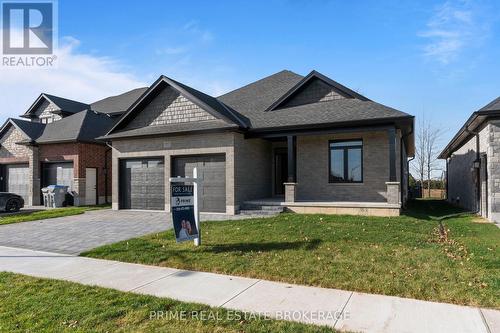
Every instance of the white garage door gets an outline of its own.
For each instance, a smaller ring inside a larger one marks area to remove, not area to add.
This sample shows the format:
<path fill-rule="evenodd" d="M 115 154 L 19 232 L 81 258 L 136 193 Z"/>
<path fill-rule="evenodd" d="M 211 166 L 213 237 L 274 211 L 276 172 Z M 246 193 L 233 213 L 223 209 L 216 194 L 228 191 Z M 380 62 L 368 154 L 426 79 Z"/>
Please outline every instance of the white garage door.
<path fill-rule="evenodd" d="M 28 202 L 29 192 L 29 166 L 26 164 L 20 164 L 16 165 L 6 165 L 7 188 L 7 192 L 15 193 L 23 197 L 26 203 Z"/>

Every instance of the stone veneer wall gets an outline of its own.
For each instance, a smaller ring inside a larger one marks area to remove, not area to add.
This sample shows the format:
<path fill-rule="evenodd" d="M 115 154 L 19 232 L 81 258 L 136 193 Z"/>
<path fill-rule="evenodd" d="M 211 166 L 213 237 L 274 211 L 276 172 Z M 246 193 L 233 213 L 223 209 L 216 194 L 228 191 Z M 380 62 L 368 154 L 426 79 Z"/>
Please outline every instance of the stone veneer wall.
<path fill-rule="evenodd" d="M 209 120 L 213 120 L 216 118 L 187 99 L 171 87 L 166 87 L 152 101 L 128 124 L 127 129 L 137 128 L 149 126 L 154 126 L 198 121 Z"/>
<path fill-rule="evenodd" d="M 36 122 L 40 122 L 40 118 L 52 118 L 54 122 L 55 121 L 62 119 L 60 115 L 52 113 L 55 111 L 61 110 L 58 107 L 46 100 L 44 100 L 34 113 L 38 118 L 32 118 L 32 121 Z"/>
<path fill-rule="evenodd" d="M 12 125 L 11 126 L 4 135 L 0 139 L 0 164 L 7 164 L 24 163 L 28 164 L 29 170 L 29 179 L 26 181 L 29 183 L 30 193 L 28 200 L 25 204 L 28 205 L 38 205 L 40 202 L 38 192 L 39 194 L 38 148 L 33 146 L 20 145 L 16 144 L 22 140 L 27 139 L 22 132 Z"/>
<path fill-rule="evenodd" d="M 341 99 L 346 98 L 335 90 L 334 88 L 322 81 L 318 79 L 314 79 L 305 86 L 301 88 L 302 89 L 283 106 L 285 107 L 289 107 L 307 104 L 327 101 Z"/>
<path fill-rule="evenodd" d="M 486 123 L 479 131 L 479 154 L 487 154 L 488 166 L 481 173 L 481 179 L 477 180 L 477 173 L 474 168 L 474 163 L 477 159 L 476 137 L 474 136 L 454 152 L 448 160 L 448 187 L 447 200 L 452 203 L 470 211 L 478 211 L 484 217 L 491 215 L 486 211 L 486 203 L 488 203 L 488 209 L 491 213 L 491 196 L 486 195 L 486 188 L 488 187 L 490 193 L 495 193 L 494 184 L 495 173 L 494 168 L 495 154 L 498 158 L 497 148 L 500 153 L 500 147 L 495 148 L 495 126 Z M 477 202 L 478 191 L 477 186 L 477 181 L 481 181 L 482 192 L 480 196 L 480 203 Z M 489 181 L 487 185 L 485 178 L 484 171 L 488 172 Z M 498 134 L 496 138 L 500 138 Z"/>
<path fill-rule="evenodd" d="M 488 217 L 492 220 L 496 222 L 500 221 L 500 121 L 496 120 L 490 122 L 488 128 L 489 128 L 487 140 L 488 140 L 487 157 L 488 185 L 487 183 L 488 197 Z"/>

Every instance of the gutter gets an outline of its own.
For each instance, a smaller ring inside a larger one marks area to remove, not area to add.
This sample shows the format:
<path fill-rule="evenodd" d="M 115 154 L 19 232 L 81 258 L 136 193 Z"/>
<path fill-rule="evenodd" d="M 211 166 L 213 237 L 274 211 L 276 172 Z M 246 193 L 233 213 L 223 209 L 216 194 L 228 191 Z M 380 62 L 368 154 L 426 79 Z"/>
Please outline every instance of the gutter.
<path fill-rule="evenodd" d="M 481 209 L 480 205 L 481 201 L 481 191 L 480 172 L 481 168 L 480 151 L 479 132 L 475 131 L 472 131 L 468 129 L 468 125 L 467 127 L 466 125 L 465 132 L 471 135 L 474 135 L 476 139 L 476 158 L 473 165 L 473 168 L 477 162 L 478 166 L 476 169 L 476 178 L 477 182 L 476 187 L 476 200 L 477 206 L 474 212 L 475 214 L 479 213 Z"/>

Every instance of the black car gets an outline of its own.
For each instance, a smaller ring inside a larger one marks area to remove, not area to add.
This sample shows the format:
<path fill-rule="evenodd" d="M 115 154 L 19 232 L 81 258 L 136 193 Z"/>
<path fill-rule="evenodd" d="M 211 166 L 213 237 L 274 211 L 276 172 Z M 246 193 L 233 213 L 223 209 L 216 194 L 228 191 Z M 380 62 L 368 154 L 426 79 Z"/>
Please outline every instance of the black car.
<path fill-rule="evenodd" d="M 24 207 L 24 199 L 20 196 L 14 193 L 4 192 L 0 192 L 0 210 L 2 210 L 8 212 L 16 212 L 20 210 L 20 209 Z"/>

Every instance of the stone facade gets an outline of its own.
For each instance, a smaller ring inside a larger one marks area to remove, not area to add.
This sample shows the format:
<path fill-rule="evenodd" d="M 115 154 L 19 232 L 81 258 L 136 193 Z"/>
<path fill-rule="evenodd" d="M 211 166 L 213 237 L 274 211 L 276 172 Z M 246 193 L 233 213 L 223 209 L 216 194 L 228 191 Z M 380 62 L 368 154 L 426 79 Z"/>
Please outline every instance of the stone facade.
<path fill-rule="evenodd" d="M 149 126 L 154 126 L 199 121 L 216 119 L 212 115 L 187 99 L 171 87 L 166 87 L 156 96 L 150 104 L 149 104 L 128 124 L 127 129 L 138 128 Z"/>
<path fill-rule="evenodd" d="M 284 107 L 289 107 L 307 104 L 333 100 L 346 98 L 338 92 L 334 88 L 322 81 L 318 79 L 312 79 L 306 86 L 302 87 L 300 91 L 286 103 Z"/>
<path fill-rule="evenodd" d="M 26 162 L 28 158 L 31 153 L 31 149 L 25 145 L 18 145 L 17 142 L 28 139 L 25 135 L 14 126 L 10 126 L 10 127 L 6 132 L 0 139 L 0 160 L 3 163 L 22 162 Z"/>
<path fill-rule="evenodd" d="M 24 203 L 27 205 L 36 205 L 40 203 L 37 189 L 39 188 L 38 151 L 37 147 L 17 144 L 17 143 L 28 138 L 23 133 L 15 127 L 11 125 L 4 135 L 0 139 L 0 164 L 4 165 L 11 164 L 28 164 L 28 169 L 29 179 L 26 179 L 30 190 L 28 200 Z"/>
<path fill-rule="evenodd" d="M 60 115 L 52 113 L 55 111 L 59 111 L 60 109 L 52 103 L 46 100 L 44 100 L 40 106 L 34 111 L 34 114 L 38 117 L 36 118 L 32 118 L 32 121 L 36 122 L 40 122 L 42 118 L 46 118 L 50 119 L 49 122 L 56 121 L 62 119 Z"/>
<path fill-rule="evenodd" d="M 486 122 L 478 131 L 479 145 L 479 154 L 477 154 L 477 149 L 476 136 L 473 136 L 459 148 L 455 150 L 447 162 L 448 178 L 448 188 L 447 199 L 452 203 L 462 207 L 470 211 L 476 212 L 482 216 L 493 221 L 500 221 L 500 121 L 495 120 Z M 475 165 L 476 160 L 480 162 Z M 480 167 L 478 172 L 476 167 Z M 480 183 L 479 189 L 478 182 Z"/>
<path fill-rule="evenodd" d="M 85 186 L 86 168 L 93 167 L 97 168 L 98 172 L 97 181 L 97 189 L 99 196 L 99 203 L 105 203 L 105 197 L 106 188 L 105 179 L 105 162 L 107 158 L 108 174 L 109 178 L 107 192 L 109 200 L 111 197 L 111 152 L 106 154 L 106 151 L 111 149 L 106 146 L 97 144 L 77 143 L 71 143 L 49 144 L 36 146 L 16 144 L 22 140 L 27 139 L 22 132 L 12 125 L 0 139 L 0 164 L 4 165 L 24 163 L 28 165 L 29 171 L 29 177 L 26 181 L 30 190 L 29 197 L 25 205 L 37 205 L 41 204 L 40 196 L 41 186 L 41 163 L 46 162 L 73 162 L 74 179 L 73 188 L 75 199 L 75 205 L 84 204 L 85 200 Z"/>

